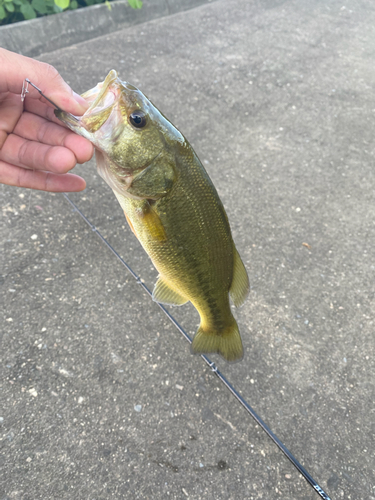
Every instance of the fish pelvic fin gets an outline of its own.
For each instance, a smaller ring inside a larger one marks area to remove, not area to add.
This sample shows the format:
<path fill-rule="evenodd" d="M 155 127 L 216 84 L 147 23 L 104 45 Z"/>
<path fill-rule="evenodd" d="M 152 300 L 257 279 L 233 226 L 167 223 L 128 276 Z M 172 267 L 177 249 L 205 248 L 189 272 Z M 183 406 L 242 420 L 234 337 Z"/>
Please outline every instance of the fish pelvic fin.
<path fill-rule="evenodd" d="M 226 361 L 231 362 L 238 361 L 243 358 L 243 350 L 242 341 L 236 321 L 233 318 L 233 323 L 222 331 L 218 332 L 212 329 L 204 329 L 201 325 L 194 337 L 191 347 L 191 352 L 194 354 L 203 354 L 216 353 L 221 355 Z"/>
<path fill-rule="evenodd" d="M 157 302 L 163 304 L 177 306 L 185 304 L 188 300 L 173 289 L 172 290 L 171 286 L 160 276 L 155 285 L 152 296 L 152 299 Z"/>
<path fill-rule="evenodd" d="M 130 219 L 125 211 L 124 210 L 124 214 L 128 223 L 129 226 L 133 233 L 136 237 L 138 240 L 138 237 L 136 233 L 133 225 Z"/>
<path fill-rule="evenodd" d="M 237 307 L 241 306 L 244 302 L 248 295 L 250 287 L 248 275 L 240 256 L 236 248 L 234 248 L 234 265 L 233 278 L 229 293 L 234 305 Z"/>

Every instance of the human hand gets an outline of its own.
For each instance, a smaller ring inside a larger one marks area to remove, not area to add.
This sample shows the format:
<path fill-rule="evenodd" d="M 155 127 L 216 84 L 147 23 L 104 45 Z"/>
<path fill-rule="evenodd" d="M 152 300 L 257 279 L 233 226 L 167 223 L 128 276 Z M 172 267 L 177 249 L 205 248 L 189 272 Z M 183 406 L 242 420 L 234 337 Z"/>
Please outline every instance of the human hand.
<path fill-rule="evenodd" d="M 84 163 L 92 157 L 93 147 L 91 143 L 62 126 L 54 115 L 54 107 L 49 103 L 31 86 L 24 102 L 20 101 L 23 82 L 27 78 L 42 90 L 44 94 L 63 110 L 78 116 L 83 114 L 88 106 L 84 99 L 74 92 L 62 78 L 56 69 L 49 65 L 11 52 L 0 48 L 0 183 L 16 186 L 55 192 L 68 191 L 82 191 L 85 187 L 85 180 L 78 176 L 68 173 L 77 163 Z"/>

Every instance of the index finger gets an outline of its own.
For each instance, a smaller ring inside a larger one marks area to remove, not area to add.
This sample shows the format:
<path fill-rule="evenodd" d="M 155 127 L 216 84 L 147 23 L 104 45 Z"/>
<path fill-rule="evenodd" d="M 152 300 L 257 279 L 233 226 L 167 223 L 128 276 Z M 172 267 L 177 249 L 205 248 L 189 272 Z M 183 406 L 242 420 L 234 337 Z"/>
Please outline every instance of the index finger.
<path fill-rule="evenodd" d="M 15 94 L 21 94 L 23 82 L 27 78 L 39 88 L 50 99 L 63 110 L 76 115 L 82 115 L 86 110 L 88 106 L 85 100 L 73 91 L 53 66 L 0 48 L 0 92 L 11 92 Z M 40 95 L 36 90 L 29 87 L 29 97 L 40 99 Z"/>

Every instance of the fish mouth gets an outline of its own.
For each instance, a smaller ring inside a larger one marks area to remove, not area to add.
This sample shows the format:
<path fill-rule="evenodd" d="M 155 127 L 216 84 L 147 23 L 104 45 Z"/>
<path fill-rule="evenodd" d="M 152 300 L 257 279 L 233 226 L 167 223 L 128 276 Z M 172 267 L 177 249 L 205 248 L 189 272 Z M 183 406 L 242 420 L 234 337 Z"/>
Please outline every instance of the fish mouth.
<path fill-rule="evenodd" d="M 112 84 L 118 79 L 118 75 L 115 70 L 111 70 L 108 74 L 104 81 L 97 84 L 94 88 L 89 90 L 82 94 L 82 96 L 86 101 L 90 103 L 90 107 L 88 108 L 83 116 L 88 115 L 94 111 L 99 111 L 111 105 L 111 98 L 113 103 L 118 96 L 118 92 L 115 91 L 115 89 L 109 89 Z M 108 90 L 110 90 L 107 96 L 106 95 Z M 103 96 L 105 97 L 102 103 Z"/>
<path fill-rule="evenodd" d="M 99 82 L 95 87 L 85 92 L 81 95 L 89 105 L 88 108 L 82 116 L 74 116 L 60 110 L 55 110 L 55 115 L 66 125 L 75 132 L 91 141 L 95 146 L 100 139 L 94 135 L 107 121 L 111 115 L 111 122 L 112 130 L 116 129 L 119 133 L 119 125 L 122 119 L 122 112 L 120 108 L 123 104 L 121 96 L 124 91 L 130 97 L 130 101 L 133 101 L 132 94 L 138 94 L 139 90 L 131 84 L 119 79 L 117 71 L 112 69 L 108 74 L 103 82 Z M 108 122 L 108 127 L 103 128 L 100 135 L 108 137 L 110 126 Z"/>
<path fill-rule="evenodd" d="M 60 110 L 55 110 L 55 116 L 73 131 L 89 140 L 95 145 L 96 140 L 93 134 L 99 130 L 109 118 L 115 106 L 119 99 L 121 92 L 120 87 L 114 83 L 119 79 L 116 70 L 111 70 L 103 82 L 98 83 L 95 87 L 82 94 L 82 97 L 90 104 L 89 107 L 82 116 L 74 116 Z"/>
<path fill-rule="evenodd" d="M 54 112 L 55 116 L 66 125 L 70 128 L 75 131 L 75 128 L 79 127 L 80 118 L 79 116 L 75 116 L 60 109 L 55 109 Z"/>

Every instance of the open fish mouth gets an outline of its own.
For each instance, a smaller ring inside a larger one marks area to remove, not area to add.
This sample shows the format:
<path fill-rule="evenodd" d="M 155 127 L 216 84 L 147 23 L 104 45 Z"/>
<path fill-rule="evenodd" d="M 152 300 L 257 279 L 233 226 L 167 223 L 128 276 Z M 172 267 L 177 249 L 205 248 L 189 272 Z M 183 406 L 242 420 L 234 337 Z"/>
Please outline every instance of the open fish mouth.
<path fill-rule="evenodd" d="M 85 114 L 90 112 L 94 109 L 99 106 L 102 99 L 106 94 L 110 86 L 117 80 L 118 76 L 116 70 L 111 70 L 103 82 L 99 82 L 96 86 L 82 94 L 82 97 L 91 105 L 88 109 Z"/>
<path fill-rule="evenodd" d="M 108 118 L 115 104 L 118 100 L 120 95 L 120 90 L 119 85 L 113 85 L 118 78 L 116 70 L 111 70 L 104 81 L 99 83 L 93 88 L 85 92 L 82 96 L 90 105 L 86 112 L 81 116 L 74 116 L 59 110 L 55 110 L 55 115 L 72 130 L 81 135 L 86 135 L 79 129 L 83 127 L 88 133 L 95 133 L 103 124 Z"/>
<path fill-rule="evenodd" d="M 95 146 L 100 148 L 99 141 L 111 139 L 115 140 L 118 133 L 120 133 L 119 127 L 122 118 L 119 103 L 121 99 L 121 86 L 123 83 L 119 81 L 115 70 L 112 70 L 103 82 L 98 83 L 95 87 L 81 95 L 90 105 L 84 114 L 76 117 L 60 110 L 55 110 L 55 115 L 66 125 L 73 131 L 91 141 Z M 129 84 L 125 85 L 131 90 L 136 89 Z M 107 123 L 107 127 L 102 126 Z"/>

